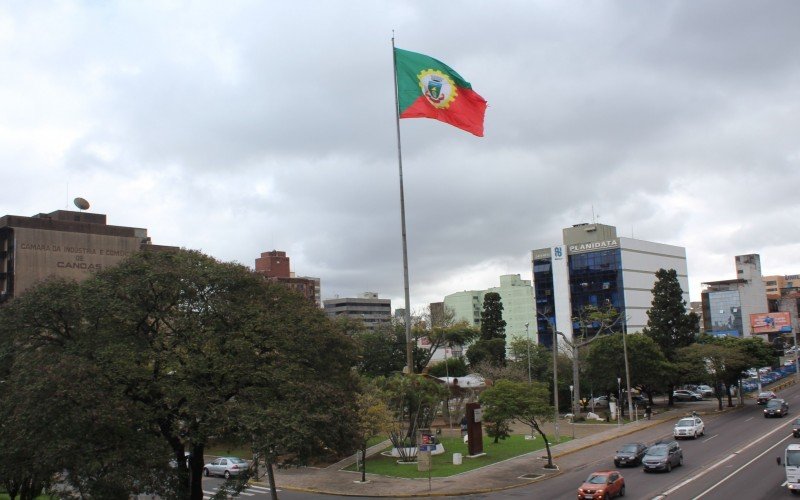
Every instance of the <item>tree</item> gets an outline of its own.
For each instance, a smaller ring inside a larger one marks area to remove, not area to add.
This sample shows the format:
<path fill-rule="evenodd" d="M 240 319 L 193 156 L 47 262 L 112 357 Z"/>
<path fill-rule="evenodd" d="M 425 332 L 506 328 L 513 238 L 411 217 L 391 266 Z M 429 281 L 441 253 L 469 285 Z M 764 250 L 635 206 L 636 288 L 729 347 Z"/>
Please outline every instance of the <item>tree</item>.
<path fill-rule="evenodd" d="M 406 342 L 404 328 L 402 324 L 382 326 L 373 331 L 367 330 L 355 333 L 353 337 L 358 347 L 358 357 L 357 368 L 361 374 L 372 377 L 385 376 L 401 372 L 406 364 Z"/>
<path fill-rule="evenodd" d="M 656 281 L 652 291 L 653 299 L 651 308 L 647 311 L 648 319 L 647 326 L 643 329 L 643 333 L 653 339 L 660 347 L 667 361 L 674 364 L 678 361 L 678 349 L 685 347 L 694 342 L 699 329 L 699 319 L 697 315 L 691 312 L 687 314 L 686 305 L 681 287 L 675 270 L 659 269 L 656 273 Z M 673 405 L 673 390 L 679 379 L 679 374 L 673 370 L 665 374 L 669 399 L 669 406 Z"/>
<path fill-rule="evenodd" d="M 618 384 L 617 378 L 625 379 L 625 366 L 623 350 L 623 342 L 621 334 L 600 337 L 590 345 L 585 359 L 586 375 L 588 379 L 592 381 L 593 387 L 607 395 L 617 392 Z M 660 386 L 660 381 L 665 369 L 666 361 L 657 344 L 649 337 L 637 334 L 627 336 L 629 368 L 632 386 L 637 387 L 648 395 L 649 401 L 652 405 L 652 395 L 654 388 Z"/>
<path fill-rule="evenodd" d="M 742 338 L 723 336 L 725 337 L 716 337 L 708 335 L 704 335 L 698 338 L 698 343 L 724 346 L 734 350 L 739 355 L 726 360 L 722 374 L 721 381 L 724 385 L 729 407 L 733 407 L 731 388 L 738 385 L 740 379 L 746 376 L 744 372 L 749 368 L 772 364 L 774 362 L 773 351 L 770 345 L 766 343 L 761 339 L 756 337 Z M 718 399 L 722 397 L 721 391 L 715 387 Z"/>
<path fill-rule="evenodd" d="M 732 374 L 740 374 L 747 366 L 747 359 L 743 353 L 733 345 L 726 345 L 712 341 L 705 343 L 698 342 L 682 348 L 678 352 L 681 359 L 680 365 L 685 377 L 693 380 L 705 382 L 712 386 L 715 390 L 715 395 L 718 402 L 718 409 L 722 411 L 722 388 L 726 380 L 730 380 Z"/>
<path fill-rule="evenodd" d="M 361 445 L 362 457 L 362 482 L 365 482 L 367 443 L 369 439 L 382 433 L 388 434 L 392 428 L 392 414 L 385 402 L 385 397 L 372 380 L 362 379 L 361 384 L 361 390 L 357 397 L 358 413 L 358 418 L 355 423 L 357 436 Z"/>
<path fill-rule="evenodd" d="M 548 404 L 549 396 L 547 387 L 540 383 L 536 382 L 530 384 L 523 382 L 517 382 L 506 380 L 499 380 L 494 385 L 483 392 L 480 397 L 480 401 L 484 409 L 484 416 L 488 421 L 511 420 L 516 420 L 529 426 L 540 434 L 545 443 L 548 459 L 548 468 L 553 468 L 552 455 L 549 442 L 541 428 L 541 424 L 552 419 L 554 412 L 553 407 Z"/>
<path fill-rule="evenodd" d="M 11 301 L 9 308 L 28 308 L 37 312 L 15 326 L 15 343 L 22 350 L 15 354 L 14 370 L 30 369 L 20 364 L 31 352 L 46 351 L 57 361 L 67 354 L 86 366 L 86 372 L 98 377 L 97 385 L 109 388 L 109 398 L 98 408 L 92 408 L 90 397 L 84 410 L 100 422 L 108 422 L 107 404 L 119 404 L 115 411 L 131 414 L 133 428 L 156 437 L 178 464 L 173 474 L 179 481 L 174 497 L 201 500 L 203 453 L 211 436 L 253 443 L 256 448 L 295 452 L 301 462 L 322 454 L 349 454 L 357 445 L 354 432 L 356 381 L 350 369 L 355 363 L 355 347 L 322 312 L 300 295 L 237 264 L 221 263 L 196 251 L 169 252 L 139 252 L 116 267 L 104 270 L 77 286 L 71 309 L 46 299 L 56 293 L 49 288 L 25 302 Z M 72 440 L 82 432 L 66 416 L 53 415 L 53 425 Z M 136 441 L 123 445 L 113 453 L 131 453 Z M 138 481 L 154 471 L 151 466 L 134 475 Z M 184 453 L 191 452 L 187 469 Z M 165 469 L 167 456 L 162 456 L 161 467 Z"/>
<path fill-rule="evenodd" d="M 467 356 L 471 365 L 478 364 L 482 361 L 487 360 L 497 365 L 504 365 L 506 360 L 506 340 L 505 329 L 506 323 L 502 318 L 503 305 L 499 293 L 491 292 L 485 294 L 483 308 L 481 316 L 480 338 L 468 349 Z"/>

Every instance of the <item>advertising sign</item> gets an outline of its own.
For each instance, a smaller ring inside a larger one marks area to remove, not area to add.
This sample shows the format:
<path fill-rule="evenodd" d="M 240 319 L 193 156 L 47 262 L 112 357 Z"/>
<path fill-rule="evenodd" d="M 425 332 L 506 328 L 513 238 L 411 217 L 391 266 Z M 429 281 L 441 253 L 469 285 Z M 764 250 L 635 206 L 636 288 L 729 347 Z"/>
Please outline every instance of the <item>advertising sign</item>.
<path fill-rule="evenodd" d="M 761 334 L 781 332 L 791 332 L 791 318 L 789 312 L 774 312 L 772 313 L 759 313 L 750 315 L 750 322 L 753 334 Z"/>

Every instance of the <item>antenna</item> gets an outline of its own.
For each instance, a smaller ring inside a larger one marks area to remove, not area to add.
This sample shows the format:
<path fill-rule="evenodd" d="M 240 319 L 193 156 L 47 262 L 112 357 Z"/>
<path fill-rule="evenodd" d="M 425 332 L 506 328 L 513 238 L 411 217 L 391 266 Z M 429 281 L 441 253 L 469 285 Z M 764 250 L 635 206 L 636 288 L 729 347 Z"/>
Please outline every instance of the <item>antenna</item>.
<path fill-rule="evenodd" d="M 82 211 L 87 210 L 91 207 L 90 206 L 89 202 L 85 199 L 80 197 L 78 197 L 73 200 L 74 205 Z"/>

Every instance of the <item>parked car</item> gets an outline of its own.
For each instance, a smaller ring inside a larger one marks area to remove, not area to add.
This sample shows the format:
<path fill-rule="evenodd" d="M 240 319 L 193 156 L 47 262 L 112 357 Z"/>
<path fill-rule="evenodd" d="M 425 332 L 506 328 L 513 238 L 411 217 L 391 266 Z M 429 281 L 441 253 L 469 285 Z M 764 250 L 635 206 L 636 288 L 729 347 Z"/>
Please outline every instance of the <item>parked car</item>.
<path fill-rule="evenodd" d="M 703 396 L 700 394 L 692 391 L 686 390 L 675 390 L 673 393 L 673 399 L 676 401 L 698 401 L 703 399 Z"/>
<path fill-rule="evenodd" d="M 646 454 L 643 459 L 643 470 L 646 472 L 661 470 L 665 470 L 667 472 L 671 472 L 672 468 L 683 464 L 683 455 L 682 450 L 676 441 L 669 441 L 665 442 L 661 442 L 649 447 Z"/>
<path fill-rule="evenodd" d="M 701 394 L 701 396 L 706 397 L 714 397 L 715 395 L 715 390 L 711 387 L 707 385 L 700 385 L 695 388 L 694 392 Z"/>
<path fill-rule="evenodd" d="M 625 482 L 623 477 L 619 471 L 599 471 L 591 474 L 577 490 L 577 496 L 578 500 L 590 499 L 593 500 L 605 500 L 619 496 L 621 497 L 625 495 Z"/>
<path fill-rule="evenodd" d="M 608 397 L 604 395 L 605 396 L 600 396 L 592 398 L 590 401 L 590 408 L 592 404 L 596 407 L 607 407 L 609 406 Z"/>
<path fill-rule="evenodd" d="M 780 416 L 781 418 L 788 414 L 789 409 L 788 404 L 784 399 L 773 398 L 767 402 L 764 410 L 764 414 L 765 418 L 776 416 Z"/>
<path fill-rule="evenodd" d="M 765 392 L 760 392 L 757 397 L 757 404 L 765 404 L 770 400 L 776 398 L 777 396 L 774 392 L 770 391 L 763 391 Z"/>
<path fill-rule="evenodd" d="M 698 435 L 704 435 L 704 423 L 701 418 L 694 416 L 680 419 L 674 427 L 673 435 L 676 439 L 692 437 L 692 438 L 696 439 Z"/>
<path fill-rule="evenodd" d="M 792 427 L 793 437 L 798 438 L 800 438 L 800 418 L 796 418 L 792 424 Z"/>
<path fill-rule="evenodd" d="M 248 470 L 249 468 L 249 464 L 246 460 L 236 457 L 220 457 L 204 465 L 203 472 L 204 476 L 215 475 L 222 476 L 227 479 L 232 476 L 238 475 Z"/>
<path fill-rule="evenodd" d="M 642 443 L 636 443 L 631 443 L 623 445 L 616 453 L 614 457 L 614 463 L 616 467 L 620 467 L 624 465 L 640 465 L 648 447 Z"/>

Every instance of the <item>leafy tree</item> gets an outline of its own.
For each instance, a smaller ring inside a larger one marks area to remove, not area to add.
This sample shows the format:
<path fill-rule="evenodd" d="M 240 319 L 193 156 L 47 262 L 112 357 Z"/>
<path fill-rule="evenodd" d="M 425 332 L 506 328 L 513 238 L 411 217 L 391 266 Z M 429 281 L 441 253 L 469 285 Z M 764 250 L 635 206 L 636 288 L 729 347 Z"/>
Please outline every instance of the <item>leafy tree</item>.
<path fill-rule="evenodd" d="M 467 366 L 463 358 L 448 358 L 447 361 L 443 360 L 434 364 L 430 365 L 428 372 L 429 375 L 437 377 L 443 377 L 447 376 L 452 377 L 462 377 L 468 374 Z"/>
<path fill-rule="evenodd" d="M 618 388 L 617 378 L 625 379 L 625 365 L 622 335 L 602 336 L 589 346 L 585 362 L 587 378 L 592 381 L 593 388 L 597 389 L 597 394 L 609 395 L 616 392 Z M 649 400 L 652 405 L 652 395 L 654 388 L 660 386 L 660 381 L 665 369 L 666 361 L 657 344 L 649 337 L 639 334 L 627 335 L 627 340 L 629 368 L 632 386 L 637 387 L 648 395 Z"/>
<path fill-rule="evenodd" d="M 406 343 L 404 326 L 400 324 L 383 326 L 373 331 L 367 330 L 356 333 L 353 337 L 358 347 L 359 358 L 357 364 L 358 371 L 362 374 L 370 377 L 389 376 L 394 373 L 401 373 L 406 363 Z"/>
<path fill-rule="evenodd" d="M 751 367 L 758 367 L 774 363 L 772 347 L 757 337 L 742 338 L 730 337 L 716 337 L 708 335 L 703 335 L 698 339 L 698 343 L 709 344 L 727 347 L 736 351 L 739 356 L 726 359 L 721 381 L 724 385 L 729 407 L 733 407 L 731 388 L 737 385 L 740 379 L 745 376 L 745 371 Z M 717 388 L 717 397 L 723 397 Z"/>
<path fill-rule="evenodd" d="M 483 392 L 480 397 L 480 401 L 484 410 L 484 417 L 490 421 L 516 420 L 529 426 L 540 434 L 546 446 L 548 461 L 547 467 L 553 468 L 552 456 L 548 440 L 541 428 L 541 424 L 553 418 L 554 410 L 548 403 L 549 396 L 547 387 L 537 382 L 531 383 L 500 380 Z"/>
<path fill-rule="evenodd" d="M 505 332 L 506 322 L 502 319 L 503 306 L 499 293 L 491 292 L 485 294 L 483 308 L 481 316 L 480 338 L 468 349 L 467 356 L 471 365 L 478 364 L 482 361 L 487 360 L 497 365 L 504 365 L 506 361 L 506 336 Z"/>
<path fill-rule="evenodd" d="M 415 364 L 418 368 L 417 371 L 422 372 L 439 349 L 457 346 L 463 346 L 471 342 L 479 336 L 480 332 L 475 328 L 462 321 L 457 323 L 446 326 L 440 326 L 429 329 L 425 329 L 420 327 L 413 329 L 413 334 L 416 340 L 415 345 L 419 344 L 421 339 L 425 339 L 427 346 L 419 349 L 415 352 Z"/>
<path fill-rule="evenodd" d="M 657 343 L 668 362 L 674 364 L 679 361 L 678 350 L 693 343 L 699 331 L 699 318 L 695 313 L 691 312 L 687 314 L 686 305 L 681 287 L 675 270 L 659 269 L 656 273 L 656 281 L 652 291 L 653 299 L 651 308 L 647 311 L 648 323 L 642 332 Z M 673 390 L 679 379 L 679 373 L 673 369 L 665 374 L 669 399 L 669 405 L 673 405 Z"/>
<path fill-rule="evenodd" d="M 50 353 L 53 360 L 73 355 L 75 366 L 84 366 L 97 382 L 84 384 L 86 392 L 96 385 L 108 390 L 108 398 L 99 402 L 80 392 L 75 395 L 87 404 L 83 409 L 100 424 L 114 425 L 108 408 L 130 417 L 130 425 L 136 432 L 158 437 L 160 445 L 170 453 L 159 457 L 162 470 L 170 454 L 176 461 L 177 490 L 167 497 L 202 499 L 203 452 L 211 436 L 251 442 L 258 448 L 288 450 L 304 461 L 321 454 L 351 452 L 357 444 L 354 432 L 356 383 L 350 368 L 355 363 L 354 346 L 314 305 L 281 284 L 270 283 L 241 265 L 221 263 L 196 251 L 169 252 L 142 252 L 78 285 L 70 308 L 46 298 L 57 293 L 48 288 L 24 302 L 12 301 L 8 307 L 38 311 L 15 324 L 15 370 L 23 370 L 24 357 L 40 351 Z M 71 440 L 85 431 L 74 424 L 69 415 L 51 415 L 52 425 Z M 115 454 L 135 452 L 140 443 L 136 439 L 113 450 Z M 153 466 L 132 474 L 138 483 L 153 473 Z M 93 455 L 98 462 L 109 459 L 108 452 Z M 183 453 L 191 452 L 187 469 Z"/>
<path fill-rule="evenodd" d="M 694 380 L 706 382 L 714 388 L 719 410 L 722 410 L 722 387 L 726 380 L 730 380 L 732 374 L 740 374 L 747 366 L 747 359 L 740 349 L 737 349 L 735 345 L 726 345 L 712 341 L 707 343 L 698 342 L 682 348 L 678 352 L 681 359 L 680 365 L 686 377 Z"/>
<path fill-rule="evenodd" d="M 362 482 L 365 481 L 367 441 L 377 435 L 390 432 L 392 428 L 392 415 L 385 401 L 385 397 L 372 380 L 362 379 L 361 384 L 361 390 L 357 397 L 358 417 L 355 423 L 357 436 L 361 445 L 362 455 Z"/>
<path fill-rule="evenodd" d="M 544 346 L 524 338 L 518 337 L 513 337 L 510 343 L 510 350 L 514 357 L 514 362 L 507 362 L 509 367 L 514 366 L 525 373 L 525 380 L 527 380 L 528 360 L 528 353 L 530 353 L 531 380 L 547 381 L 552 379 L 552 352 Z M 510 377 L 501 377 L 504 378 L 512 378 Z"/>

